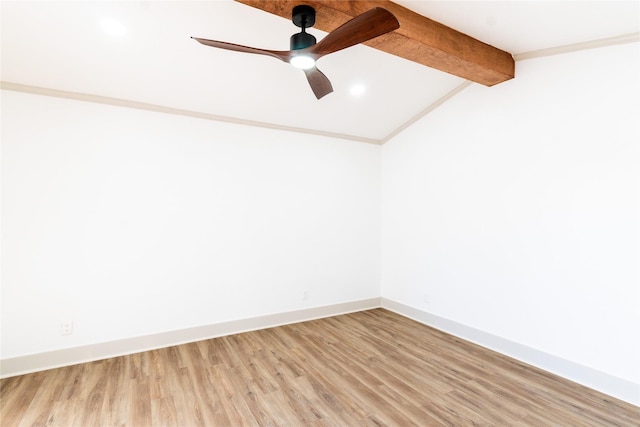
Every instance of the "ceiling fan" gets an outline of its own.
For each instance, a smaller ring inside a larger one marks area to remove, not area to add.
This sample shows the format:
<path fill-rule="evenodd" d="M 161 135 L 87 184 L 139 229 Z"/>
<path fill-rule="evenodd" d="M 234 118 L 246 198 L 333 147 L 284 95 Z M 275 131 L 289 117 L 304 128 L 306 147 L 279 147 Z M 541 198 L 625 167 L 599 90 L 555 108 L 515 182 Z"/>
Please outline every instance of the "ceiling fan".
<path fill-rule="evenodd" d="M 350 20 L 330 33 L 318 43 L 313 35 L 306 33 L 306 29 L 312 27 L 315 23 L 315 9 L 307 5 L 298 5 L 293 8 L 292 19 L 294 25 L 301 28 L 301 32 L 292 35 L 290 39 L 290 51 L 278 51 L 255 48 L 226 42 L 193 37 L 193 39 L 204 45 L 234 51 L 272 56 L 303 70 L 314 94 L 319 99 L 332 92 L 333 88 L 329 80 L 315 65 L 316 61 L 325 55 L 359 44 L 399 28 L 400 24 L 394 15 L 385 9 L 378 7 L 372 9 Z"/>

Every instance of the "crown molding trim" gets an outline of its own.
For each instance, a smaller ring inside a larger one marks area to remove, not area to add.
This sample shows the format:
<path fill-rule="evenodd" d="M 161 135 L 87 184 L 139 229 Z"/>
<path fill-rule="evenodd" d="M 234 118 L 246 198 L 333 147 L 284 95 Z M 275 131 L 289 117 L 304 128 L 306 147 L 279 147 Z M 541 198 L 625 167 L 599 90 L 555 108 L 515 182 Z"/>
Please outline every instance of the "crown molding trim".
<path fill-rule="evenodd" d="M 640 41 L 640 32 L 636 32 L 612 37 L 571 44 L 559 46 L 543 49 L 525 52 L 513 55 L 516 62 L 519 61 L 550 56 L 597 48 L 605 47 L 622 44 L 632 43 Z"/>
<path fill-rule="evenodd" d="M 0 81 L 0 89 L 38 95 L 54 97 L 121 107 L 189 117 L 213 121 L 237 124 L 304 134 L 308 134 L 379 145 L 380 140 L 345 134 L 322 131 L 304 128 L 281 125 L 265 122 L 255 121 L 182 109 L 118 98 L 40 87 L 10 82 Z"/>
<path fill-rule="evenodd" d="M 460 84 L 450 91 L 429 105 L 419 113 L 397 128 L 381 140 L 380 145 L 384 144 L 409 127 L 416 122 L 435 110 L 447 101 L 455 96 L 474 83 L 467 80 Z"/>
<path fill-rule="evenodd" d="M 321 131 L 312 129 L 281 125 L 265 122 L 247 120 L 226 116 L 212 114 L 117 98 L 39 87 L 4 81 L 0 81 L 0 89 L 26 93 L 122 107 L 183 116 L 213 121 L 237 124 L 303 134 L 316 135 L 331 138 L 377 145 L 385 144 L 406 129 L 436 109 L 471 85 L 471 81 L 466 80 L 452 90 L 429 105 L 420 112 L 381 139 L 367 138 L 354 135 Z M 623 44 L 640 42 L 640 32 L 636 32 L 613 37 L 525 52 L 513 55 L 515 62 L 580 51 Z"/>

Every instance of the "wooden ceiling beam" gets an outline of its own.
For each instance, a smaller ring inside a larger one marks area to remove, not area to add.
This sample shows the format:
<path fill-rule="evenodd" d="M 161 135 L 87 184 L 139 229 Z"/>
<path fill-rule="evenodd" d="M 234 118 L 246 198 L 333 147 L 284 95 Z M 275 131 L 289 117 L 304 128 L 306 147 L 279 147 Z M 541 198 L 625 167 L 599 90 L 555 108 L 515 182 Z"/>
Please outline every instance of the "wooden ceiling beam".
<path fill-rule="evenodd" d="M 421 15 L 388 0 L 359 0 L 355 1 L 315 0 L 235 0 L 241 3 L 290 19 L 293 7 L 300 4 L 308 4 L 316 9 L 316 22 L 314 28 L 329 32 L 356 16 L 374 7 L 382 7 L 393 13 L 400 22 L 400 28 L 392 32 L 369 41 L 364 44 L 377 49 L 487 86 L 491 86 L 513 78 L 515 70 L 515 63 L 511 54 L 496 48 Z"/>

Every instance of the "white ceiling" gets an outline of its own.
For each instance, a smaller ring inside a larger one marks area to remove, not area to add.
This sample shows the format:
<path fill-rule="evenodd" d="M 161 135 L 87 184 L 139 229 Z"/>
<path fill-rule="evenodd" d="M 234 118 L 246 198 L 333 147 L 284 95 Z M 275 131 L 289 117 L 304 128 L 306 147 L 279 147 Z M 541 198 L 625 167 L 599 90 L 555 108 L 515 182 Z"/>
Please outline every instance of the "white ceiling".
<path fill-rule="evenodd" d="M 382 141 L 413 118 L 422 114 L 443 97 L 466 82 L 462 79 L 364 46 L 356 46 L 322 58 L 317 65 L 332 81 L 335 92 L 320 100 L 315 99 L 302 72 L 273 58 L 226 51 L 203 46 L 189 38 L 194 36 L 277 50 L 287 50 L 289 36 L 299 30 L 290 21 L 232 1 L 3 1 L 1 5 L 1 78 L 5 88 L 14 89 L 21 85 L 89 95 L 97 102 L 106 97 L 154 105 L 243 121 L 313 132 L 340 134 L 357 140 Z M 640 2 L 593 1 L 589 2 L 525 1 L 410 1 L 396 0 L 399 4 L 501 49 L 517 54 L 636 33 L 640 30 Z M 110 37 L 100 27 L 104 19 L 118 20 L 128 30 L 123 37 Z M 353 84 L 363 84 L 368 89 L 361 96 L 350 95 Z M 311 29 L 319 40 L 326 33 Z"/>

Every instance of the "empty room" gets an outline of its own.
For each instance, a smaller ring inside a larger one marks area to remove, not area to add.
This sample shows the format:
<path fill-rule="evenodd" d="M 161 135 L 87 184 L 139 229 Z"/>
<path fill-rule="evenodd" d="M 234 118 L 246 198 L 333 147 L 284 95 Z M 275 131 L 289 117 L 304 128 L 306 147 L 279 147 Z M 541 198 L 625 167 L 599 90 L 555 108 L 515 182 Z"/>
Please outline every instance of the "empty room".
<path fill-rule="evenodd" d="M 353 425 L 420 426 L 640 426 L 640 1 L 328 1 L 324 0 L 116 1 L 1 1 L 1 255 L 0 426 L 349 426 Z"/>

